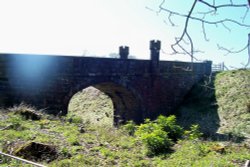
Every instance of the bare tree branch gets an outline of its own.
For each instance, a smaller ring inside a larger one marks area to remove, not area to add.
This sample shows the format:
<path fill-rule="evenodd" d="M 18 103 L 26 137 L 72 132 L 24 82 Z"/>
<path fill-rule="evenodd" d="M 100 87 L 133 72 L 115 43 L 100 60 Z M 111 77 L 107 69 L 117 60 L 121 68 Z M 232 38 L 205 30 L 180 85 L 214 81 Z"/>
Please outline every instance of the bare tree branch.
<path fill-rule="evenodd" d="M 212 9 L 216 10 L 220 8 L 224 8 L 231 7 L 235 8 L 236 7 L 241 7 L 239 8 L 246 7 L 247 9 L 248 5 L 249 4 L 234 4 L 231 0 L 231 3 L 229 4 L 225 4 L 216 6 L 215 4 L 215 0 L 213 4 L 211 4 L 203 0 L 197 0 L 200 2 L 211 8 L 214 8 Z"/>
<path fill-rule="evenodd" d="M 231 48 L 229 49 L 219 45 L 218 43 L 217 46 L 220 51 L 221 50 L 226 51 L 225 55 L 224 53 L 225 56 L 229 54 L 234 54 L 239 53 L 245 50 L 249 47 L 249 42 L 246 46 L 239 50 L 233 50 L 233 48 Z"/>
<path fill-rule="evenodd" d="M 249 8 L 247 8 L 245 13 L 243 17 L 242 18 L 242 22 L 244 23 L 247 16 L 249 12 Z M 250 1 L 250 0 L 249 0 L 249 1 Z"/>
<path fill-rule="evenodd" d="M 247 68 L 250 63 L 250 32 L 248 35 L 248 53 L 249 57 L 248 55 L 248 60 L 246 64 L 245 63 L 245 68 Z M 248 1 L 249 3 L 249 7 L 250 5 L 250 0 Z"/>
<path fill-rule="evenodd" d="M 202 22 L 202 30 L 204 38 L 206 41 L 210 41 L 209 40 L 207 37 L 205 26 L 204 22 Z"/>
<path fill-rule="evenodd" d="M 167 2 L 166 0 L 162 0 L 159 6 L 159 10 L 155 13 L 159 14 L 162 12 L 168 13 L 168 21 L 172 26 L 176 26 L 176 23 L 174 21 L 173 16 L 177 16 L 186 20 L 179 38 L 175 38 L 175 43 L 172 44 L 171 47 L 175 55 L 176 54 L 181 54 L 190 55 L 192 63 L 194 59 L 194 47 L 193 39 L 189 32 L 189 26 L 190 20 L 195 21 L 201 24 L 203 36 L 205 41 L 209 41 L 206 31 L 206 25 L 215 25 L 216 27 L 221 26 L 227 31 L 231 32 L 231 29 L 229 23 L 245 28 L 250 28 L 250 23 L 244 23 L 249 13 L 250 5 L 250 0 L 248 2 L 239 4 L 231 0 L 227 3 L 222 3 L 221 1 L 219 5 L 216 4 L 217 0 L 214 0 L 211 2 L 207 0 L 192 0 L 192 6 L 188 9 L 188 13 L 177 12 L 177 10 L 172 10 L 164 6 Z M 244 15 L 239 19 L 233 19 L 225 17 L 225 18 L 211 18 L 212 15 L 217 15 L 217 11 L 219 10 L 232 9 L 236 9 L 246 9 Z M 228 49 L 219 45 L 217 45 L 219 49 L 224 51 L 228 54 L 235 53 L 239 53 L 246 50 L 248 47 L 248 61 L 245 66 L 246 68 L 250 63 L 250 43 L 248 38 L 247 45 L 242 48 L 238 50 Z M 199 3 L 208 7 L 208 11 L 199 11 L 195 14 L 195 8 Z M 209 19 L 208 19 L 207 15 L 210 15 Z"/>
<path fill-rule="evenodd" d="M 246 45 L 241 49 L 237 50 L 233 50 L 232 48 L 230 49 L 228 49 L 219 45 L 218 43 L 217 46 L 220 51 L 221 50 L 226 51 L 225 55 L 224 53 L 225 56 L 229 54 L 235 54 L 245 51 L 247 48 L 248 50 L 248 55 L 250 55 L 250 32 L 248 35 L 248 41 Z M 246 63 L 243 63 L 244 68 L 247 68 L 250 64 L 250 56 L 248 56 L 248 59 Z"/>
<path fill-rule="evenodd" d="M 191 60 L 193 63 L 193 52 L 194 48 L 193 47 L 193 43 L 192 39 L 189 34 L 188 31 L 188 25 L 190 17 L 194 9 L 197 2 L 197 0 L 194 0 L 194 1 L 190 10 L 186 18 L 185 24 L 181 37 L 175 42 L 177 43 L 172 44 L 171 47 L 174 51 L 176 51 L 174 47 L 177 45 L 185 52 L 187 52 L 186 50 L 181 47 L 180 46 L 179 44 L 183 39 L 185 35 L 187 36 L 191 46 L 190 49 L 190 53 L 189 55 L 191 56 Z"/>

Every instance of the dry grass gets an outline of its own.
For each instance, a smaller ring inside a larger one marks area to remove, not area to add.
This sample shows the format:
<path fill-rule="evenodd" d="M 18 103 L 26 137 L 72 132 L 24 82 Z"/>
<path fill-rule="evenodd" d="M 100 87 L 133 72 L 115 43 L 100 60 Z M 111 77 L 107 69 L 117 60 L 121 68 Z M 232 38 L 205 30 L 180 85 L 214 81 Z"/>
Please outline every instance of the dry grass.
<path fill-rule="evenodd" d="M 88 124 L 98 126 L 105 126 L 112 127 L 113 125 L 113 116 L 114 118 L 113 105 L 112 100 L 105 94 L 97 89 L 93 87 L 89 87 L 79 92 L 73 96 L 70 102 L 68 110 L 68 112 L 69 110 L 68 117 L 80 117 L 83 121 L 84 124 Z"/>
<path fill-rule="evenodd" d="M 178 113 L 179 115 L 179 122 L 183 125 L 187 127 L 191 124 L 196 123 L 200 125 L 202 130 L 207 136 L 216 135 L 217 133 L 224 134 L 230 134 L 232 135 L 249 137 L 250 131 L 250 114 L 249 110 L 250 96 L 250 70 L 237 70 L 235 71 L 227 71 L 216 74 L 212 79 L 212 81 L 208 87 L 204 85 L 204 81 L 197 84 L 187 96 L 183 104 L 180 108 Z"/>

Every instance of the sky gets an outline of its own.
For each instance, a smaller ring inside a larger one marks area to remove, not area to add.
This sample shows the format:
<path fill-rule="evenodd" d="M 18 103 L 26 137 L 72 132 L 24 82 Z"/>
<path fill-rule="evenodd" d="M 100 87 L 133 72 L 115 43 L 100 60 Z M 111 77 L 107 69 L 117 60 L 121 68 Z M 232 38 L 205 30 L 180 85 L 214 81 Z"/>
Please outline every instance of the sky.
<path fill-rule="evenodd" d="M 161 60 L 167 60 L 190 61 L 190 57 L 185 55 L 171 55 L 172 51 L 170 47 L 176 37 L 180 36 L 183 26 L 184 20 L 178 17 L 172 17 L 177 26 L 172 27 L 167 19 L 168 15 L 163 12 L 159 14 L 156 13 L 161 0 L 21 0 L 0 0 L 0 53 L 20 53 L 35 54 L 58 55 L 89 56 L 106 56 L 112 53 L 118 53 L 118 47 L 125 45 L 130 47 L 130 54 L 139 59 L 149 59 L 149 41 L 153 39 L 162 40 Z M 215 63 L 225 62 L 228 67 L 240 67 L 242 63 L 247 62 L 247 50 L 239 54 L 235 54 L 224 56 L 225 52 L 219 51 L 216 44 L 235 50 L 241 49 L 247 42 L 247 35 L 250 31 L 250 29 L 243 28 L 230 24 L 225 25 L 231 28 L 231 32 L 221 25 L 216 26 L 206 26 L 206 30 L 209 40 L 207 43 L 204 39 L 200 23 L 191 21 L 188 29 L 194 40 L 195 47 L 203 52 L 194 56 L 201 60 L 211 60 Z M 166 0 L 165 7 L 176 10 L 180 12 L 187 12 L 193 0 Z M 239 18 L 244 15 L 245 9 L 231 9 L 223 12 L 219 11 L 216 19 L 226 15 L 231 18 Z M 250 24 L 250 13 L 245 18 L 245 23 Z M 199 5 L 196 9 L 206 10 L 205 6 Z M 247 0 L 237 0 L 237 3 L 245 3 Z M 225 0 L 220 0 L 221 4 Z"/>

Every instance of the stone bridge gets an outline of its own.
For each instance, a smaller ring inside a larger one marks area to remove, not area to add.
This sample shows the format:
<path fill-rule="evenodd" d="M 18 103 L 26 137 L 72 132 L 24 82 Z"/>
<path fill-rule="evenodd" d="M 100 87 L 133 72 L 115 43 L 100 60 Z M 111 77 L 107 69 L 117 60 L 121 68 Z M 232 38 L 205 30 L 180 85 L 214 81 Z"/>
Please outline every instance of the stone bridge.
<path fill-rule="evenodd" d="M 114 107 L 114 122 L 132 120 L 139 122 L 148 117 L 153 119 L 160 114 L 167 115 L 173 113 L 176 108 L 182 101 L 184 96 L 186 95 L 193 85 L 205 76 L 211 74 L 211 61 L 199 63 L 192 63 L 173 61 L 159 61 L 160 41 L 150 41 L 151 60 L 140 60 L 128 59 L 129 47 L 120 47 L 120 59 L 108 58 L 79 57 L 65 56 L 34 55 L 20 54 L 0 54 L 0 107 L 8 107 L 23 102 L 41 108 L 46 108 L 47 113 L 60 114 L 67 114 L 68 105 L 71 98 L 74 94 L 87 87 L 92 86 L 107 94 L 112 99 Z"/>

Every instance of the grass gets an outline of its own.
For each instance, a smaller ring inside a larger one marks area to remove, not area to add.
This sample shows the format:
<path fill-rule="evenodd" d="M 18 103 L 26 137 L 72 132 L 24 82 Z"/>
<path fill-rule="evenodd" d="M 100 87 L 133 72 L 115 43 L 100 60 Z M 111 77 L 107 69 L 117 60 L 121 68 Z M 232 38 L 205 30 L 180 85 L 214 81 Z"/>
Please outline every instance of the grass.
<path fill-rule="evenodd" d="M 175 146 L 176 152 L 172 154 L 171 154 L 167 161 L 163 161 L 160 165 L 164 166 L 162 165 L 164 164 L 168 166 L 195 166 L 193 167 L 200 166 L 233 166 L 231 167 L 237 166 L 241 166 L 246 160 L 250 158 L 250 154 L 249 149 L 248 147 L 240 146 L 236 147 L 236 146 L 230 144 L 225 146 L 220 143 L 216 142 L 208 141 L 181 141 Z M 221 148 L 225 151 L 218 150 L 220 149 L 216 150 L 216 147 Z"/>
<path fill-rule="evenodd" d="M 77 121 L 81 120 L 86 124 L 91 124 L 96 126 L 100 125 L 101 126 L 107 126 L 112 127 L 113 125 L 113 116 L 114 118 L 113 111 L 113 105 L 112 101 L 107 95 L 93 87 L 89 87 L 79 92 L 73 96 L 70 102 L 68 109 L 69 113 L 69 117 L 71 117 L 73 121 Z"/>
<path fill-rule="evenodd" d="M 5 152 L 10 152 L 29 142 L 40 142 L 56 146 L 59 155 L 57 160 L 50 162 L 43 161 L 42 163 L 54 167 L 61 167 L 68 166 L 72 167 L 83 166 L 166 166 L 210 166 L 212 161 L 214 166 L 239 166 L 243 164 L 246 159 L 250 159 L 250 149 L 245 145 L 240 145 L 229 142 L 225 147 L 227 152 L 221 153 L 211 149 L 213 145 L 221 145 L 221 142 L 207 141 L 196 141 L 186 140 L 180 141 L 172 147 L 173 152 L 160 155 L 161 156 L 147 156 L 146 149 L 142 142 L 135 137 L 130 135 L 122 128 L 118 129 L 105 127 L 101 128 L 91 127 L 86 127 L 85 133 L 81 133 L 78 129 L 80 124 L 71 123 L 67 122 L 67 119 L 59 119 L 55 118 L 50 120 L 43 118 L 38 121 L 27 121 L 20 116 L 20 124 L 27 129 L 18 130 L 12 129 L 0 131 L 1 141 L 0 139 L 1 144 L 0 148 Z M 10 113 L 4 115 L 9 123 L 13 116 L 18 116 Z M 14 165 L 17 161 L 11 161 L 8 165 Z M 41 127 L 40 124 L 44 122 L 46 122 L 46 126 Z"/>
<path fill-rule="evenodd" d="M 179 124 L 187 128 L 196 123 L 200 125 L 202 133 L 205 133 L 205 138 L 201 140 L 182 139 L 172 146 L 170 152 L 154 156 L 148 156 L 146 147 L 140 139 L 132 134 L 135 130 L 132 125 L 118 128 L 112 127 L 104 121 L 104 124 L 109 126 L 94 126 L 87 121 L 86 116 L 93 114 L 95 118 L 104 117 L 106 110 L 105 108 L 100 117 L 97 115 L 103 108 L 93 109 L 99 105 L 91 106 L 91 99 L 96 102 L 95 97 L 83 95 L 79 95 L 72 103 L 73 108 L 68 116 L 59 118 L 50 116 L 43 114 L 40 120 L 33 120 L 27 119 L 20 114 L 16 114 L 13 110 L 4 109 L 0 110 L 0 150 L 4 152 L 13 154 L 16 150 L 30 142 L 37 142 L 55 146 L 58 154 L 57 159 L 51 162 L 49 158 L 38 162 L 51 167 L 67 167 L 90 166 L 143 166 L 147 167 L 180 166 L 242 166 L 246 160 L 250 160 L 250 146 L 247 139 L 243 141 L 236 140 L 233 135 L 248 137 L 249 131 L 249 114 L 250 71 L 245 70 L 221 72 L 213 77 L 213 81 L 206 84 L 204 81 L 195 86 L 189 94 L 179 110 L 177 116 Z M 0 166 L 19 166 L 19 161 L 0 161 Z M 106 106 L 110 111 L 112 104 L 99 99 L 101 106 Z M 79 101 L 81 97 L 90 100 L 80 106 Z M 89 110 L 80 111 L 86 107 Z M 109 121 L 112 122 L 112 118 L 108 117 Z M 102 121 L 92 120 L 96 123 Z M 1 160 L 5 160 L 4 157 L 0 157 Z M 21 166 L 30 166 L 22 164 Z"/>
<path fill-rule="evenodd" d="M 194 86 L 190 93 L 186 97 L 186 99 L 181 106 L 178 111 L 178 117 L 179 123 L 185 127 L 187 127 L 194 123 L 199 124 L 203 133 L 207 136 L 217 136 L 226 137 L 225 134 L 230 135 L 246 137 L 250 138 L 250 114 L 249 110 L 250 96 L 250 70 L 238 70 L 234 71 L 229 71 L 221 72 L 213 76 L 209 82 L 205 80 Z"/>
<path fill-rule="evenodd" d="M 228 133 L 232 133 L 244 136 L 248 135 L 250 138 L 250 114 L 249 110 L 250 98 L 250 70 L 237 70 L 239 71 L 224 72 L 218 74 L 215 81 L 216 89 L 215 93 L 219 108 L 218 109 L 218 114 L 220 118 L 220 127 L 218 131 L 223 133 L 227 132 Z"/>

